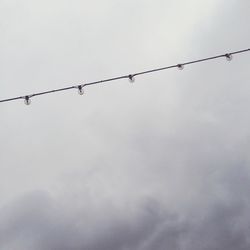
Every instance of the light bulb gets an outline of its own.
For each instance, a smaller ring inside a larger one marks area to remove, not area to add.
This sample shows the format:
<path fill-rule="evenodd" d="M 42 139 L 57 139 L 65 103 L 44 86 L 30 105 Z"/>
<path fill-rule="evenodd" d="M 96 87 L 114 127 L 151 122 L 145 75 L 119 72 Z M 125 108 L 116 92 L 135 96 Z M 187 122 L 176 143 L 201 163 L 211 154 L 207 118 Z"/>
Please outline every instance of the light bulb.
<path fill-rule="evenodd" d="M 131 75 L 131 73 L 128 77 L 130 82 L 133 83 L 135 80 L 134 75 Z"/>
<path fill-rule="evenodd" d="M 24 98 L 24 102 L 26 105 L 30 105 L 31 103 L 30 97 L 29 96 L 25 96 Z"/>
<path fill-rule="evenodd" d="M 227 61 L 231 61 L 232 59 L 232 54 L 225 54 L 225 56 L 227 60 Z"/>
<path fill-rule="evenodd" d="M 83 95 L 84 94 L 84 90 L 82 85 L 80 85 L 76 88 L 78 88 L 78 91 L 79 95 Z"/>
<path fill-rule="evenodd" d="M 179 70 L 183 70 L 184 69 L 184 65 L 182 64 L 178 64 L 177 66 Z"/>

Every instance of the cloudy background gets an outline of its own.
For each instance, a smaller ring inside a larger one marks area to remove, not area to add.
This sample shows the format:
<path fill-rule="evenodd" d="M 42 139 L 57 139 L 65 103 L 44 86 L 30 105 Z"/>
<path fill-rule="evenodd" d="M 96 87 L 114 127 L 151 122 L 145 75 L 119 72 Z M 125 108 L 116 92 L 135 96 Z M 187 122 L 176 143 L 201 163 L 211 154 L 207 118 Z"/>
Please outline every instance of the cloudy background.
<path fill-rule="evenodd" d="M 23 105 L 23 100 L 0 104 L 0 128 L 0 249 L 11 250 L 204 250 L 212 249 L 245 250 L 250 248 L 250 162 L 249 73 L 250 54 L 234 55 L 233 61 L 228 62 L 223 58 L 205 63 L 187 66 L 181 71 L 175 69 L 138 77 L 133 85 L 126 80 L 85 88 L 85 96 L 79 96 L 75 90 L 33 98 L 30 106 Z M 116 0 L 99 1 L 61 0 L 0 0 L 0 99 L 22 95 L 111 77 L 242 49 L 249 48 L 250 0 L 147 0 L 124 1 Z"/>

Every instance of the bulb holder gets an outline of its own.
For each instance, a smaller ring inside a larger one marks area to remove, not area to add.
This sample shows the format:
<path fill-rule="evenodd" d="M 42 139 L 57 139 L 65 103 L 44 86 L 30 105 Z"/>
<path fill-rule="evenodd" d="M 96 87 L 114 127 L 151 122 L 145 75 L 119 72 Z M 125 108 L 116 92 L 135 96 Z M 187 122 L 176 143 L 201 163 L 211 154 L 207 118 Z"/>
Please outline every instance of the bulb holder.
<path fill-rule="evenodd" d="M 228 54 L 230 53 L 226 54 L 225 55 L 227 61 L 231 61 L 233 58 L 232 54 Z"/>
<path fill-rule="evenodd" d="M 131 83 L 135 82 L 135 78 L 134 75 L 130 74 L 131 75 L 128 75 L 129 80 Z"/>
<path fill-rule="evenodd" d="M 184 65 L 182 64 L 177 64 L 177 68 L 180 70 L 183 70 L 184 69 Z"/>
<path fill-rule="evenodd" d="M 24 98 L 24 102 L 26 105 L 30 105 L 31 104 L 31 100 L 29 96 L 25 96 Z"/>
<path fill-rule="evenodd" d="M 79 85 L 77 86 L 79 95 L 83 95 L 84 94 L 84 90 L 82 85 Z"/>

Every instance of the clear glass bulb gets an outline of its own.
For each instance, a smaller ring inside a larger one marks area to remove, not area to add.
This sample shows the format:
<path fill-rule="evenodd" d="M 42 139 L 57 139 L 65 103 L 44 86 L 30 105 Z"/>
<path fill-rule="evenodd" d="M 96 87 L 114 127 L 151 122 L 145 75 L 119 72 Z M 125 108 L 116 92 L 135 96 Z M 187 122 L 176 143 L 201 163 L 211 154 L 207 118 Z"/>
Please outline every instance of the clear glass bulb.
<path fill-rule="evenodd" d="M 130 74 L 128 77 L 130 82 L 133 83 L 135 81 L 135 77 L 134 76 Z"/>
<path fill-rule="evenodd" d="M 183 70 L 184 69 L 184 65 L 182 64 L 178 64 L 177 66 L 179 70 Z"/>
<path fill-rule="evenodd" d="M 83 95 L 84 94 L 84 90 L 82 86 L 83 85 L 79 85 L 78 87 L 78 91 L 79 95 Z"/>
<path fill-rule="evenodd" d="M 232 58 L 232 54 L 226 54 L 225 56 L 227 60 L 227 61 L 231 61 L 233 57 Z"/>
<path fill-rule="evenodd" d="M 29 96 L 25 96 L 24 98 L 24 102 L 26 105 L 30 105 L 31 104 L 31 100 L 30 100 Z"/>

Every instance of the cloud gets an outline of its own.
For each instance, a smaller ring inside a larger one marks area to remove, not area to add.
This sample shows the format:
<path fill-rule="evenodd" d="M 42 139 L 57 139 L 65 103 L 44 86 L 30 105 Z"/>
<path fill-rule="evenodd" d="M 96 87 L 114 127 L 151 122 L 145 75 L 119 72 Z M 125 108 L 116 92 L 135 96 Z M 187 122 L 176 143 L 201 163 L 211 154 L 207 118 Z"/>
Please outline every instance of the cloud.
<path fill-rule="evenodd" d="M 250 121 L 248 113 L 249 99 L 249 58 L 239 54 L 232 62 L 220 61 L 186 67 L 182 72 L 170 71 L 136 79 L 134 84 L 115 84 L 109 87 L 99 86 L 94 89 L 89 88 L 83 98 L 71 93 L 34 99 L 34 105 L 27 108 L 15 103 L 1 107 L 1 176 L 0 245 L 0 249 L 77 250 L 166 250 L 250 249 L 249 188 L 249 131 Z M 88 2 L 74 1 L 75 5 L 65 1 L 49 3 L 45 1 L 38 4 L 30 1 L 21 6 L 14 1 L 5 2 L 5 21 L 1 27 L 5 38 L 0 41 L 2 50 L 0 61 L 3 73 L 0 77 L 6 92 L 30 90 L 49 89 L 65 82 L 78 82 L 93 77 L 97 78 L 154 65 L 163 65 L 191 58 L 226 52 L 225 50 L 245 48 L 248 35 L 243 24 L 249 23 L 249 1 L 243 1 L 236 4 L 232 1 L 193 1 L 174 1 L 142 2 Z"/>
<path fill-rule="evenodd" d="M 235 165 L 228 170 L 224 170 L 218 177 L 213 179 L 218 194 L 211 199 L 207 204 L 202 204 L 203 200 L 199 199 L 189 212 L 177 213 L 168 208 L 160 201 L 152 197 L 143 198 L 135 203 L 122 207 L 118 207 L 111 203 L 101 204 L 100 209 L 95 209 L 91 203 L 83 203 L 77 210 L 71 200 L 62 200 L 57 197 L 52 197 L 47 193 L 35 192 L 23 197 L 2 209 L 0 215 L 1 220 L 0 227 L 0 247 L 4 249 L 27 249 L 74 250 L 78 249 L 99 250 L 122 250 L 129 249 L 144 250 L 183 249 L 187 250 L 196 249 L 206 250 L 211 249 L 235 249 L 246 250 L 250 247 L 249 230 L 250 218 L 248 212 L 250 208 L 250 199 L 246 199 L 249 188 L 249 178 L 244 171 L 245 166 L 238 166 L 237 174 L 233 177 L 232 172 L 235 172 Z M 71 202 L 68 207 L 62 205 Z M 205 192 L 203 199 L 208 199 Z M 240 186 L 243 181 L 246 187 Z M 242 192 L 237 192 L 239 187 Z M 219 194 L 221 190 L 225 194 Z"/>

